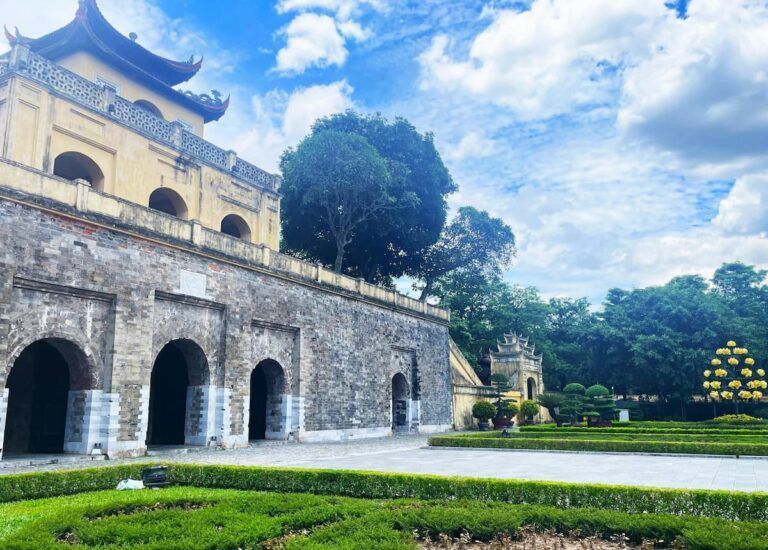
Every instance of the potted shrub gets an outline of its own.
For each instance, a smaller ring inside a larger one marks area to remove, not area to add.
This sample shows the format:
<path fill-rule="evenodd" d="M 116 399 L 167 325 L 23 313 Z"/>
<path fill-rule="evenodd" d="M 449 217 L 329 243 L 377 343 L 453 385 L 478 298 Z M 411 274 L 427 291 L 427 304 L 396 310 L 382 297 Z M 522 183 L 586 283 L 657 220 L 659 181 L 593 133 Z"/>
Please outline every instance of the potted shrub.
<path fill-rule="evenodd" d="M 488 429 L 488 421 L 496 415 L 496 407 L 491 403 L 482 399 L 474 404 L 472 410 L 472 414 L 478 421 L 478 426 L 481 431 L 484 431 Z"/>
<path fill-rule="evenodd" d="M 591 386 L 585 391 L 585 395 L 588 400 L 588 406 L 594 414 L 589 414 L 589 426 L 594 427 L 610 427 L 617 411 L 613 397 L 610 391 L 604 386 L 597 384 Z"/>
<path fill-rule="evenodd" d="M 525 424 L 533 420 L 533 418 L 539 411 L 539 404 L 531 400 L 524 400 L 520 406 L 520 410 L 521 424 Z"/>
<path fill-rule="evenodd" d="M 510 399 L 505 399 L 505 395 L 511 388 L 508 377 L 502 373 L 493 373 L 490 378 L 490 382 L 494 390 L 496 414 L 491 418 L 495 429 L 504 429 L 513 423 L 513 417 L 518 411 L 517 407 Z"/>

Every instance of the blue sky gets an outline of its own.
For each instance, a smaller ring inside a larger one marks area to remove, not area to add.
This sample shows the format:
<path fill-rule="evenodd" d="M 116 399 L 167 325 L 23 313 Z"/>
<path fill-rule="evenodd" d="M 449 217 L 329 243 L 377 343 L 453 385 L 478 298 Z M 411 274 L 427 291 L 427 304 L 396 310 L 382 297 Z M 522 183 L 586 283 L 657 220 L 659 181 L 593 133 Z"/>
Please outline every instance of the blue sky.
<path fill-rule="evenodd" d="M 420 130 L 431 132 L 460 189 L 450 200 L 453 207 L 471 203 L 507 220 L 519 240 L 519 258 L 505 276 L 510 282 L 540 287 L 545 296 L 586 296 L 598 304 L 611 286 L 631 287 L 658 284 L 684 272 L 708 275 L 724 261 L 740 260 L 768 268 L 768 9 L 764 0 L 486 0 L 231 0 L 226 3 L 162 0 L 100 0 L 101 9 L 120 31 L 137 31 L 141 44 L 169 56 L 206 55 L 204 71 L 185 86 L 199 92 L 214 88 L 233 96 L 230 112 L 221 122 L 208 125 L 206 137 L 275 172 L 281 150 L 297 143 L 315 118 L 348 108 L 409 118 Z M 33 37 L 68 22 L 77 6 L 75 0 L 33 0 L 3 9 L 1 21 Z"/>

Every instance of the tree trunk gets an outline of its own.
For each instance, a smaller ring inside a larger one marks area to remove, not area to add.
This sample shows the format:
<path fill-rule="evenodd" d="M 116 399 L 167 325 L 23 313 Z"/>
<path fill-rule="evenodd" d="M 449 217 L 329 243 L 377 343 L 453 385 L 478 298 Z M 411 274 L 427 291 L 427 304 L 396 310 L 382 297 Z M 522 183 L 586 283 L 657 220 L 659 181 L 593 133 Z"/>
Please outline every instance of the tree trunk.
<path fill-rule="evenodd" d="M 433 286 L 433 282 L 430 278 L 430 280 L 426 280 L 425 286 L 422 290 L 419 300 L 422 301 L 426 301 L 430 294 Z"/>
<path fill-rule="evenodd" d="M 341 273 L 345 251 L 346 244 L 343 244 L 343 241 L 339 240 L 338 239 L 336 243 L 337 251 L 336 257 L 334 265 L 334 271 L 337 273 Z"/>

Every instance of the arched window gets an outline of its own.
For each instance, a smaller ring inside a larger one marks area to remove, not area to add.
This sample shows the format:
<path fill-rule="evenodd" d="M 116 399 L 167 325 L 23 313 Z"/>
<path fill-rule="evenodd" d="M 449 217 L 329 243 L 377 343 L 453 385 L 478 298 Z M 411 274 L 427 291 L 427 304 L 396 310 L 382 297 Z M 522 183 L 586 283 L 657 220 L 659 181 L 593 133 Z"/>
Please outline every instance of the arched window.
<path fill-rule="evenodd" d="M 392 379 L 392 432 L 406 432 L 410 431 L 410 392 L 408 383 L 406 377 L 401 373 L 396 373 Z"/>
<path fill-rule="evenodd" d="M 157 106 L 148 100 L 141 99 L 134 101 L 134 105 L 143 109 L 153 115 L 164 120 L 164 116 Z"/>
<path fill-rule="evenodd" d="M 234 214 L 231 214 L 224 217 L 221 222 L 221 232 L 234 237 L 249 241 L 251 237 L 251 232 L 249 227 L 245 220 L 239 216 Z"/>
<path fill-rule="evenodd" d="M 97 164 L 90 157 L 78 152 L 71 151 L 63 153 L 57 156 L 54 161 L 54 175 L 73 181 L 77 179 L 81 179 L 87 181 L 96 191 L 102 191 L 104 184 L 104 174 Z"/>
<path fill-rule="evenodd" d="M 250 377 L 250 394 L 248 416 L 248 440 L 267 439 L 284 439 L 287 432 L 283 411 L 283 406 L 286 390 L 285 375 L 282 366 L 276 361 L 267 359 L 260 362 L 252 371 Z"/>
<path fill-rule="evenodd" d="M 149 208 L 186 220 L 188 214 L 188 210 L 184 201 L 180 195 L 174 191 L 168 188 L 159 188 L 152 192 L 149 198 Z"/>

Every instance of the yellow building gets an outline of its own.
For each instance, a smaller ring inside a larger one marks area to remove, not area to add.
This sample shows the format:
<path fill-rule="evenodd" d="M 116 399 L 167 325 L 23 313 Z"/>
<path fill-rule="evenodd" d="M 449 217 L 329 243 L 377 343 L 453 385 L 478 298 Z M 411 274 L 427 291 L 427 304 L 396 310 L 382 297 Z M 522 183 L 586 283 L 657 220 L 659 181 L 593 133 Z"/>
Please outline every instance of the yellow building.
<path fill-rule="evenodd" d="M 155 55 L 140 45 L 135 34 L 124 37 L 105 20 L 94 0 L 81 0 L 75 18 L 68 25 L 35 40 L 5 31 L 13 52 L 0 63 L 0 74 L 13 73 L 0 84 L 0 158 L 68 180 L 80 180 L 97 192 L 87 196 L 111 195 L 249 241 L 277 250 L 279 241 L 280 178 L 203 139 L 205 124 L 220 119 L 228 107 L 229 99 L 222 100 L 218 91 L 200 96 L 174 88 L 193 77 L 201 67 L 202 60 L 174 61 Z"/>

